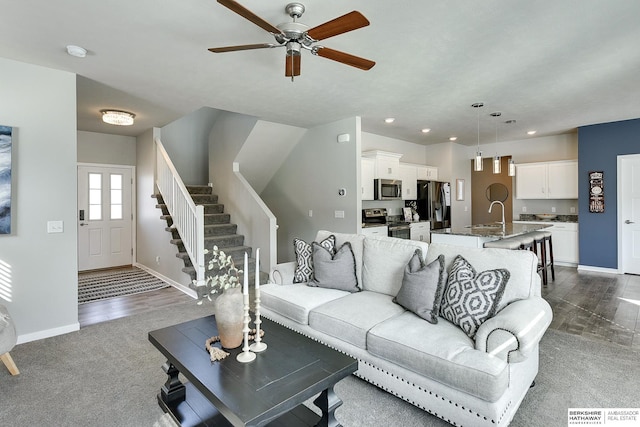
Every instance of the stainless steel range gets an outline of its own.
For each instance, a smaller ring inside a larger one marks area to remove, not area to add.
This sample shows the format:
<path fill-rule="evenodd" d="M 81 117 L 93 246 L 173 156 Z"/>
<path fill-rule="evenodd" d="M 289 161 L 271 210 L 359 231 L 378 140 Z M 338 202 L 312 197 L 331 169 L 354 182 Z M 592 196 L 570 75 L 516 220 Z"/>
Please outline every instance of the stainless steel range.
<path fill-rule="evenodd" d="M 387 208 L 370 208 L 362 210 L 362 221 L 364 226 L 386 225 L 388 228 L 388 236 L 397 238 L 410 239 L 410 224 L 407 222 L 387 216 Z"/>

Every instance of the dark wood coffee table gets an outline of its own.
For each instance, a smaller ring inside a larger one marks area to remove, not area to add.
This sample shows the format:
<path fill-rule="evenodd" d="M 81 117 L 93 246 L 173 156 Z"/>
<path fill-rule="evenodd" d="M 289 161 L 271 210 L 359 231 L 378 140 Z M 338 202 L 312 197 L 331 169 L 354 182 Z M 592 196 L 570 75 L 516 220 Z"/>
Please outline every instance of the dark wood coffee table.
<path fill-rule="evenodd" d="M 204 343 L 207 339 L 218 334 L 214 315 L 149 332 L 149 341 L 168 359 L 163 368 L 168 377 L 158 396 L 159 405 L 183 426 L 333 426 L 340 426 L 333 413 L 342 403 L 333 390 L 336 383 L 357 370 L 357 360 L 263 318 L 262 328 L 265 332 L 263 341 L 269 345 L 266 351 L 258 354 L 253 362 L 242 364 L 235 359 L 241 348 L 229 351 L 230 355 L 222 361 L 211 362 Z M 322 411 L 321 417 L 303 405 L 303 402 L 320 393 L 314 402 Z M 189 380 L 183 384 L 178 378 L 179 373 Z"/>

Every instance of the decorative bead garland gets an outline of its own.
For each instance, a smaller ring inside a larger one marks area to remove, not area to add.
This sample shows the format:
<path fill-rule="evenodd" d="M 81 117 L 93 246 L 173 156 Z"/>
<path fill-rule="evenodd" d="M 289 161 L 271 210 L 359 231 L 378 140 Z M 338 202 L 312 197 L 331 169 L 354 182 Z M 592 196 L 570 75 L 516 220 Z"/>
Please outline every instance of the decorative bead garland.
<path fill-rule="evenodd" d="M 205 345 L 205 349 L 209 352 L 211 361 L 213 362 L 221 360 L 227 357 L 229 353 L 218 347 L 211 345 L 220 341 L 219 336 L 214 336 L 206 340 Z M 250 341 L 255 339 L 256 329 L 251 329 L 248 336 Z M 261 339 L 264 335 L 264 330 L 260 330 L 260 335 Z"/>

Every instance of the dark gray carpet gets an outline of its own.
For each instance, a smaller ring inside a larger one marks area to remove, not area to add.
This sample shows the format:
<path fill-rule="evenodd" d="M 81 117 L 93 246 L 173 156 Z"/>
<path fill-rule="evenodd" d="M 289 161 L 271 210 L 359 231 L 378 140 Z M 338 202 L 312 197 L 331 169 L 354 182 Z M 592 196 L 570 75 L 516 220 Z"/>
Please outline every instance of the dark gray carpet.
<path fill-rule="evenodd" d="M 13 377 L 0 365 L 0 426 L 33 426 L 144 426 L 163 425 L 162 412 L 156 401 L 156 393 L 167 378 L 160 368 L 165 359 L 147 340 L 148 331 L 211 314 L 211 305 L 198 306 L 193 302 L 87 327 L 77 332 L 16 346 L 11 353 L 21 372 L 19 376 Z M 639 352 L 624 347 L 597 342 L 555 331 L 548 331 L 542 341 L 541 366 L 536 385 L 527 395 L 512 425 L 526 427 L 567 426 L 567 407 L 638 407 L 637 386 L 640 380 Z M 337 385 L 336 391 L 345 403 L 335 414 L 343 426 L 447 426 L 444 422 L 354 377 L 349 377 Z"/>
<path fill-rule="evenodd" d="M 111 298 L 128 295 L 158 290 L 164 288 L 169 287 L 170 285 L 145 271 L 139 268 L 134 267 L 130 268 L 78 274 L 78 302 L 79 304 Z"/>

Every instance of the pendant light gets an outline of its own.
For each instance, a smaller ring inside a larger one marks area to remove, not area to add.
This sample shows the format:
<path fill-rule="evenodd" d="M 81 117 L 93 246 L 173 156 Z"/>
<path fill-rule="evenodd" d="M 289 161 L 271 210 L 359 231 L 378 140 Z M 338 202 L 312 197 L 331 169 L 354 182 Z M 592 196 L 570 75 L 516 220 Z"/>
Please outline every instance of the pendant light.
<path fill-rule="evenodd" d="M 473 107 L 477 109 L 477 149 L 474 164 L 474 171 L 478 172 L 483 171 L 483 165 L 482 154 L 480 150 L 480 144 L 479 146 L 480 138 L 479 113 L 479 109 L 485 105 L 481 102 L 472 104 L 472 108 Z"/>
<path fill-rule="evenodd" d="M 500 174 L 501 172 L 501 157 L 496 154 L 496 156 L 494 156 L 492 164 L 493 164 L 493 174 Z M 496 144 L 497 146 L 498 138 L 498 123 L 496 118 L 496 120 L 495 126 L 496 132 Z M 499 117 L 501 116 L 501 112 L 495 112 L 490 114 L 491 116 L 495 118 Z"/>
<path fill-rule="evenodd" d="M 509 158 L 508 169 L 508 176 L 513 177 L 516 175 L 516 166 L 514 161 L 513 158 Z M 508 120 L 504 122 L 507 124 L 512 124 L 516 123 L 516 120 Z"/>

